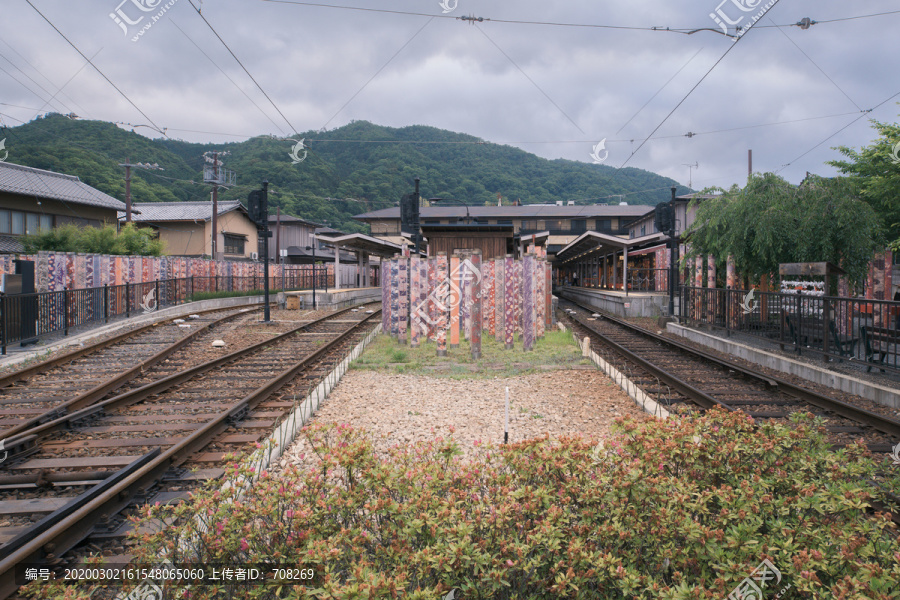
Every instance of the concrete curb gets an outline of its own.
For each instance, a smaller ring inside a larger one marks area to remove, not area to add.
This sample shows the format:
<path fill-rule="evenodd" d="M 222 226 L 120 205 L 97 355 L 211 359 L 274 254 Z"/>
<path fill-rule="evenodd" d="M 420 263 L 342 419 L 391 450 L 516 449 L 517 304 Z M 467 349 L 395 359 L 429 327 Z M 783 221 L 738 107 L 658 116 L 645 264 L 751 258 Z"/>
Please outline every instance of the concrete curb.
<path fill-rule="evenodd" d="M 661 419 L 667 419 L 670 413 L 658 403 L 647 395 L 633 382 L 620 371 L 603 359 L 595 352 L 591 350 L 588 338 L 581 342 L 577 339 L 573 331 L 573 338 L 578 346 L 582 349 L 583 355 L 588 358 L 634 400 L 637 405 L 648 414 Z"/>
<path fill-rule="evenodd" d="M 800 377 L 809 381 L 851 394 L 857 395 L 893 409 L 900 409 L 900 395 L 897 390 L 788 358 L 731 340 L 727 340 L 680 325 L 668 323 L 667 330 L 686 339 L 723 353 L 747 360 L 755 364 Z"/>
<path fill-rule="evenodd" d="M 379 321 L 376 326 L 323 380 L 305 399 L 298 404 L 281 424 L 271 435 L 268 443 L 245 459 L 244 464 L 253 467 L 253 479 L 236 482 L 243 488 L 239 495 L 243 496 L 257 480 L 262 472 L 267 469 L 282 456 L 287 448 L 295 439 L 300 430 L 315 414 L 317 410 L 340 381 L 350 366 L 381 331 L 382 326 Z M 232 482 L 227 482 L 222 486 L 223 491 L 230 489 Z"/>

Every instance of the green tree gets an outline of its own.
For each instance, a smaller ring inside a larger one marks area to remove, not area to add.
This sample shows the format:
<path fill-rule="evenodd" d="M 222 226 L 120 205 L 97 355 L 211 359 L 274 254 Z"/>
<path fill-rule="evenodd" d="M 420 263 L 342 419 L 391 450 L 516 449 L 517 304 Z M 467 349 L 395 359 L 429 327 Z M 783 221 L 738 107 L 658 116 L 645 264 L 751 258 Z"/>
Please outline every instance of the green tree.
<path fill-rule="evenodd" d="M 857 151 L 849 147 L 841 146 L 836 149 L 848 159 L 828 162 L 857 183 L 861 189 L 861 197 L 874 208 L 882 224 L 887 232 L 891 247 L 895 250 L 900 250 L 900 157 L 900 123 L 884 123 L 872 120 L 873 126 L 881 136 L 871 144 Z"/>
<path fill-rule="evenodd" d="M 858 197 L 858 185 L 848 178 L 827 179 L 812 175 L 799 186 L 794 186 L 776 174 L 766 173 L 752 176 L 745 188 L 732 187 L 729 191 L 714 189 L 704 190 L 704 194 L 720 194 L 715 197 L 693 202 L 697 209 L 697 219 L 688 231 L 691 249 L 686 258 L 704 254 L 711 254 L 721 259 L 733 255 L 738 272 L 753 279 L 766 275 L 776 274 L 780 263 L 827 261 L 842 266 L 852 283 L 860 283 L 865 278 L 869 261 L 883 242 L 883 229 L 872 207 Z"/>
<path fill-rule="evenodd" d="M 104 254 L 158 256 L 163 253 L 163 243 L 157 239 L 153 230 L 146 228 L 139 228 L 129 222 L 119 231 L 112 225 L 107 225 L 102 228 L 88 227 L 80 227 L 74 224 L 70 224 L 23 237 L 23 244 L 26 253 L 33 253 L 39 251 L 75 252 Z"/>

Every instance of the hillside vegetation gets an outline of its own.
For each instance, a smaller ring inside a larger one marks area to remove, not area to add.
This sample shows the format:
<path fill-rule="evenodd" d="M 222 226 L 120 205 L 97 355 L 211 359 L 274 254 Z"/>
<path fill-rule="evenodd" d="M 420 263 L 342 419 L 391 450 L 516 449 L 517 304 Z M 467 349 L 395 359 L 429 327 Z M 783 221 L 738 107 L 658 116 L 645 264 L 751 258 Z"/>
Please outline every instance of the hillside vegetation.
<path fill-rule="evenodd" d="M 24 125 L 0 131 L 0 139 L 5 136 L 9 162 L 74 175 L 111 196 L 125 200 L 124 168 L 117 166 L 127 158 L 133 162 L 158 163 L 165 171 L 133 170 L 132 193 L 135 202 L 208 200 L 210 187 L 202 183 L 203 152 L 215 150 L 231 152 L 224 158 L 225 166 L 237 173 L 237 186 L 220 194 L 221 199 L 246 201 L 247 194 L 267 179 L 270 183 L 270 209 L 281 207 L 284 212 L 350 231 L 363 231 L 365 226 L 351 219 L 352 215 L 396 205 L 402 195 L 412 191 L 414 177 L 420 177 L 423 196 L 457 198 L 473 205 L 496 203 L 499 193 L 505 202 L 552 203 L 561 200 L 576 200 L 580 204 L 619 203 L 621 194 L 631 204 L 652 204 L 669 199 L 673 180 L 637 168 L 622 169 L 567 160 L 547 160 L 510 146 L 489 143 L 472 136 L 424 126 L 389 128 L 358 120 L 336 130 L 298 134 L 308 149 L 305 160 L 294 165 L 290 156 L 294 141 L 263 136 L 228 144 L 199 144 L 164 138 L 150 139 L 107 122 L 74 120 L 51 113 Z"/>

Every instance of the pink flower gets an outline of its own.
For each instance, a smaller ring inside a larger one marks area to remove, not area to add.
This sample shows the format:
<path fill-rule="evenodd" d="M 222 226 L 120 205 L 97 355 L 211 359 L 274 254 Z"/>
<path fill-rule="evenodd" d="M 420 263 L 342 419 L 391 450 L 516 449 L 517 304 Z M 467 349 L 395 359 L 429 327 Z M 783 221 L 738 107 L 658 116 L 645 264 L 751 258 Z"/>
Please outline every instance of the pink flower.
<path fill-rule="evenodd" d="M 241 549 L 242 551 L 246 551 L 249 549 L 249 545 L 245 538 L 242 538 L 241 543 Z"/>

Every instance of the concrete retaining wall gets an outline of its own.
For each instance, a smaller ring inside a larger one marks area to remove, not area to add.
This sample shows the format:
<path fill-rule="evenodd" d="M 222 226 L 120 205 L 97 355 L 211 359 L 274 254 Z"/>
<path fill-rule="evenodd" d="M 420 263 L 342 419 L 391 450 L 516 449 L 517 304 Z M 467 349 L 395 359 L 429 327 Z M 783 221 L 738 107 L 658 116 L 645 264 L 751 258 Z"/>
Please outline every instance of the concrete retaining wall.
<path fill-rule="evenodd" d="M 668 299 L 666 295 L 657 295 L 641 294 L 626 297 L 620 294 L 606 294 L 599 290 L 593 290 L 569 287 L 558 287 L 554 293 L 558 296 L 588 306 L 605 311 L 620 317 L 657 317 L 667 313 Z"/>

